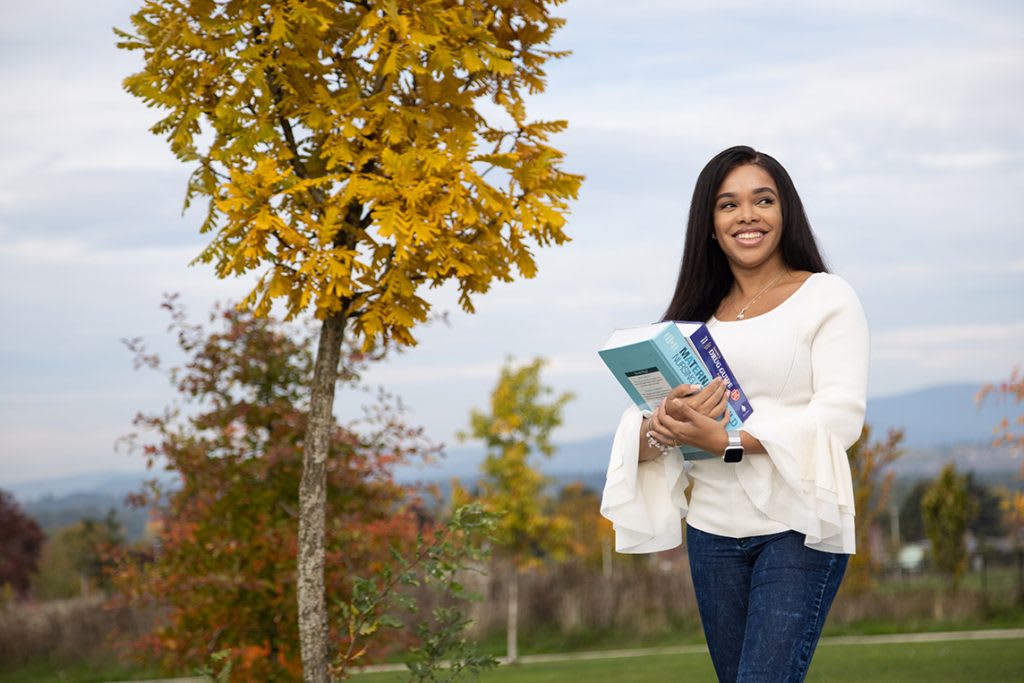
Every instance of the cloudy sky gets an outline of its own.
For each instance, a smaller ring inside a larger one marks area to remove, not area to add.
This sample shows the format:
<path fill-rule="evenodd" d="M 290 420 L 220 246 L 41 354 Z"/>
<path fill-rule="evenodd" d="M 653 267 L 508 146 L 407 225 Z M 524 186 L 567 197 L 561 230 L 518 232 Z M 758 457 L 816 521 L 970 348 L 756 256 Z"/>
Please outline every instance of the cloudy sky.
<path fill-rule="evenodd" d="M 833 270 L 854 284 L 873 329 L 871 395 L 880 397 L 939 383 L 999 379 L 1024 358 L 1024 212 L 1018 204 L 1024 186 L 1024 5 L 1010 1 L 880 1 L 571 0 L 557 11 L 569 20 L 554 46 L 574 53 L 551 67 L 548 92 L 532 103 L 535 117 L 569 119 L 571 128 L 554 143 L 568 153 L 566 168 L 588 176 L 569 223 L 572 244 L 542 253 L 536 279 L 497 287 L 479 301 L 475 317 L 459 313 L 449 290 L 433 297 L 439 310 L 451 311 L 450 323 L 422 330 L 420 344 L 370 376 L 405 397 L 411 420 L 449 444 L 474 405 L 483 405 L 504 357 L 547 357 L 549 384 L 576 392 L 559 439 L 570 440 L 610 433 L 625 403 L 595 354 L 613 328 L 653 321 L 667 304 L 680 256 L 685 213 L 696 175 L 709 157 L 733 144 L 749 144 L 776 156 L 792 174 Z M 164 292 L 178 292 L 194 316 L 203 316 L 215 301 L 237 301 L 250 283 L 217 280 L 211 269 L 186 265 L 201 248 L 198 213 L 180 214 L 186 171 L 148 129 L 158 115 L 120 90 L 121 79 L 141 66 L 136 55 L 116 51 L 111 26 L 123 26 L 140 1 L 0 0 L 0 322 L 0 486 L 47 476 L 142 467 L 136 458 L 113 448 L 138 410 L 156 410 L 173 397 L 163 376 L 134 370 L 121 337 L 143 336 L 153 350 L 174 351 L 159 304 Z M 343 420 L 357 411 L 355 398 L 341 394 L 335 412 Z"/>

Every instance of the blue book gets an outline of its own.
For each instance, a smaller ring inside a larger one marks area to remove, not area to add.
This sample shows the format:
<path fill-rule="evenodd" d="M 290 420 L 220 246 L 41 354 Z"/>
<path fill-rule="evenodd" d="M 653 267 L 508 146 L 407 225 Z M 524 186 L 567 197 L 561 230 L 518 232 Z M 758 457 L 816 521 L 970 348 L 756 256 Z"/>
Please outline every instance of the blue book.
<path fill-rule="evenodd" d="M 668 321 L 640 327 L 616 330 L 599 353 L 602 359 L 633 401 L 641 410 L 653 411 L 673 388 L 681 384 L 708 385 L 714 376 L 722 376 L 728 391 L 729 429 L 738 429 L 754 411 L 704 323 L 685 322 L 672 322 Z M 719 456 L 689 446 L 684 446 L 679 449 L 686 460 L 706 459 Z"/>

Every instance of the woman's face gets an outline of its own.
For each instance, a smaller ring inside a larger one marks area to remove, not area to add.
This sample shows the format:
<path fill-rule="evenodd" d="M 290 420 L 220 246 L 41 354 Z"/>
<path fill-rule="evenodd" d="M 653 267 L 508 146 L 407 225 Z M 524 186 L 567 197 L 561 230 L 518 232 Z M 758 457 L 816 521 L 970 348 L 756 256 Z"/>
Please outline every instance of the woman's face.
<path fill-rule="evenodd" d="M 783 263 L 780 248 L 782 225 L 782 212 L 776 185 L 770 174 L 758 165 L 744 164 L 733 169 L 724 179 L 718 191 L 713 212 L 714 231 L 716 239 L 732 267 L 747 270 L 757 269 L 766 264 Z"/>

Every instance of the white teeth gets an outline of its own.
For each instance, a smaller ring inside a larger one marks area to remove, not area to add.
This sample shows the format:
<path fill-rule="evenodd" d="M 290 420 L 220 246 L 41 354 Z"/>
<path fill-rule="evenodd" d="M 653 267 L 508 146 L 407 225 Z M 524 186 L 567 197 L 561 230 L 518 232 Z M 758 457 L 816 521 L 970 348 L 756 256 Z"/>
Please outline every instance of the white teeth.
<path fill-rule="evenodd" d="M 734 236 L 738 239 L 752 239 L 761 237 L 765 233 L 759 232 L 744 232 L 746 233 L 741 233 Z"/>

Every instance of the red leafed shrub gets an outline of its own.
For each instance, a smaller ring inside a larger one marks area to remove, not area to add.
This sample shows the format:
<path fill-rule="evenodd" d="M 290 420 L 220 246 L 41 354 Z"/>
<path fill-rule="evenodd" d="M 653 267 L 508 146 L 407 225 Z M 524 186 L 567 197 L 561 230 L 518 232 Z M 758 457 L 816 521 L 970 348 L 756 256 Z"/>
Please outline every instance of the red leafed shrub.
<path fill-rule="evenodd" d="M 35 519 L 25 514 L 13 497 L 6 491 L 0 490 L 0 569 L 0 589 L 6 586 L 18 597 L 26 595 L 30 587 L 31 577 L 36 571 L 45 536 Z"/>
<path fill-rule="evenodd" d="M 114 580 L 123 600 L 158 609 L 164 616 L 145 644 L 167 667 L 180 671 L 208 665 L 214 654 L 228 651 L 233 680 L 299 680 L 300 660 L 296 598 L 296 554 L 303 442 L 313 358 L 309 338 L 297 339 L 286 334 L 281 323 L 231 309 L 214 311 L 209 318 L 214 332 L 189 323 L 173 295 L 162 305 L 172 314 L 172 327 L 187 361 L 168 373 L 181 400 L 159 415 L 137 415 L 134 423 L 156 438 L 144 445 L 137 433 L 124 438 L 131 451 L 141 452 L 150 465 L 177 474 L 177 483 L 168 486 L 153 479 L 133 502 L 152 508 L 153 551 L 150 558 L 122 556 Z M 357 421 L 331 430 L 327 473 L 326 558 L 325 577 L 332 641 L 341 647 L 340 612 L 334 601 L 347 599 L 354 576 L 367 577 L 390 559 L 390 546 L 409 548 L 427 522 L 417 512 L 415 495 L 392 478 L 394 464 L 435 456 L 437 448 L 425 441 L 421 431 L 402 424 L 400 410 L 387 395 L 358 394 L 351 389 L 370 357 L 349 348 L 343 355 L 342 382 L 351 388 L 343 395 L 368 397 L 372 403 Z M 126 342 L 136 355 L 136 364 L 160 369 L 160 360 L 134 339 Z"/>

